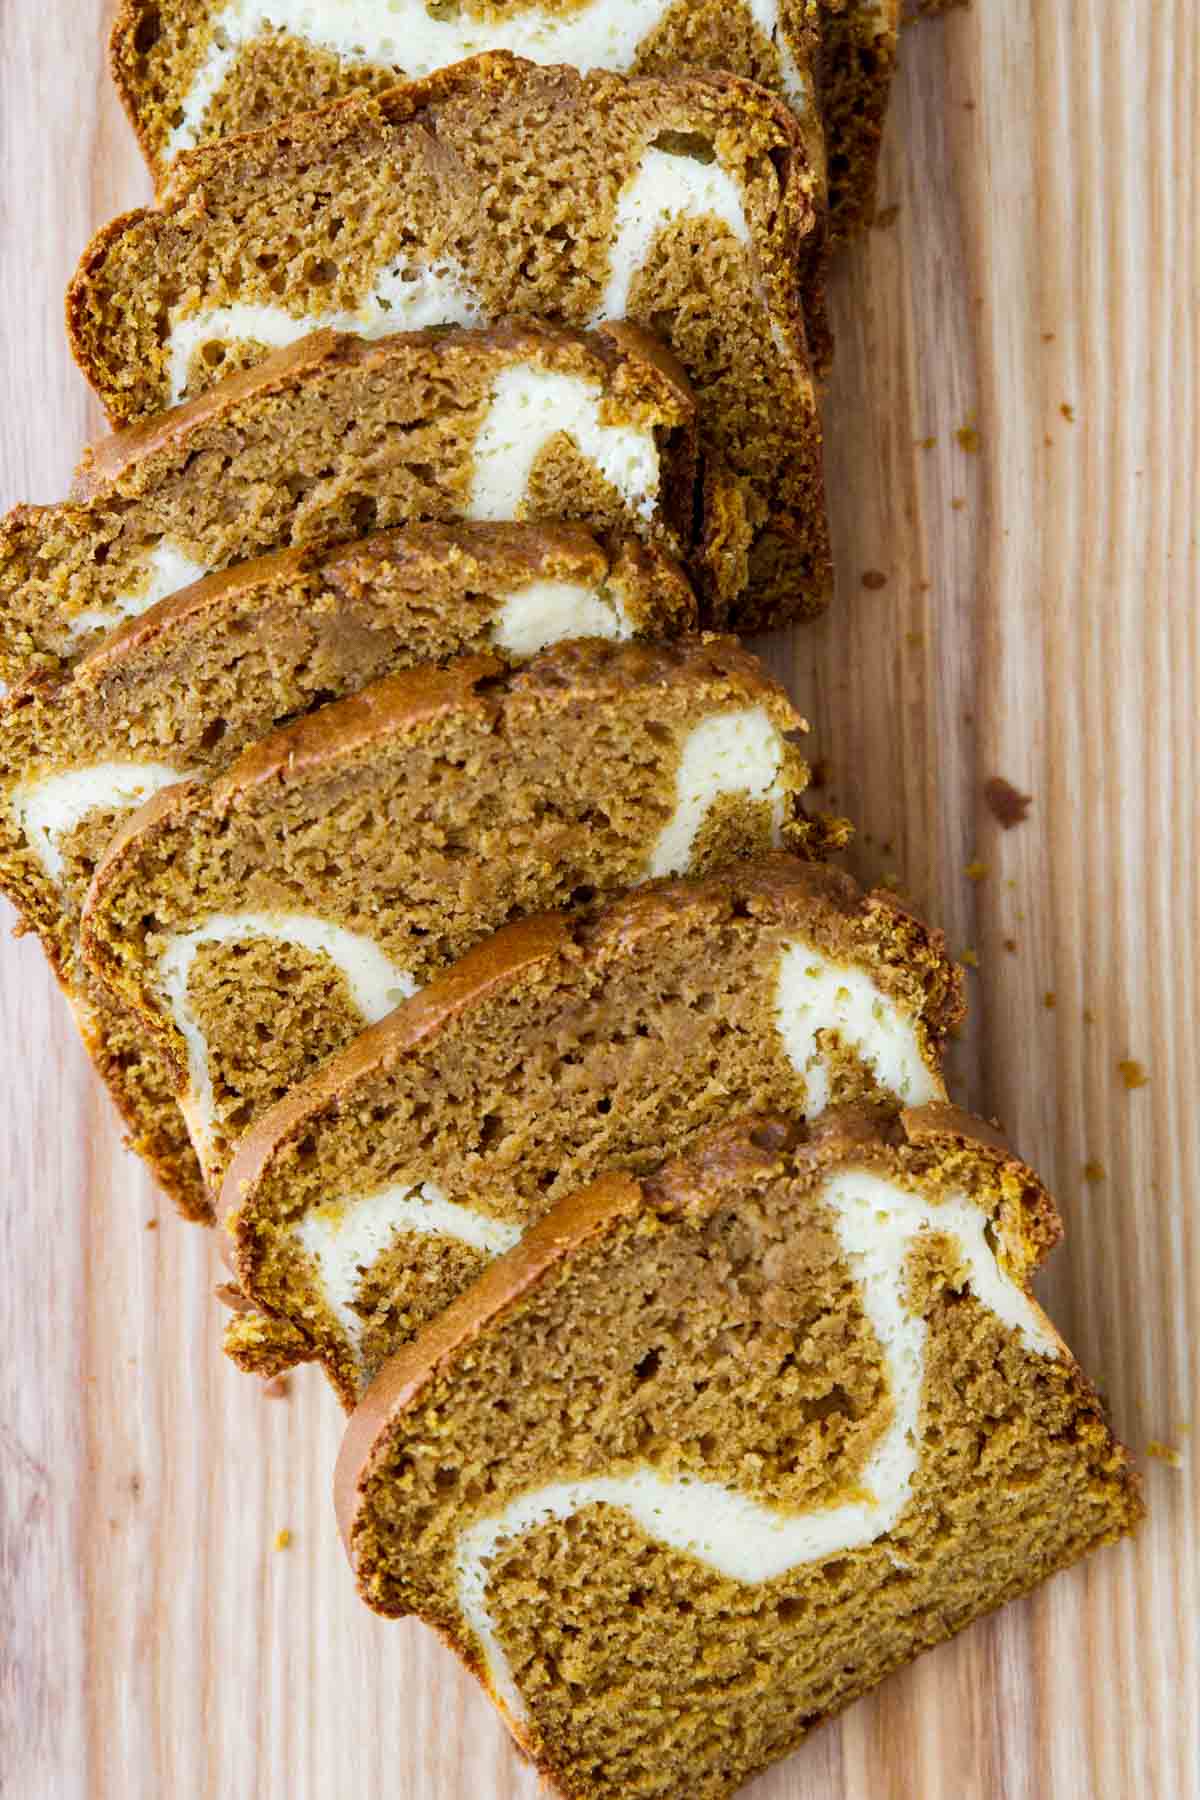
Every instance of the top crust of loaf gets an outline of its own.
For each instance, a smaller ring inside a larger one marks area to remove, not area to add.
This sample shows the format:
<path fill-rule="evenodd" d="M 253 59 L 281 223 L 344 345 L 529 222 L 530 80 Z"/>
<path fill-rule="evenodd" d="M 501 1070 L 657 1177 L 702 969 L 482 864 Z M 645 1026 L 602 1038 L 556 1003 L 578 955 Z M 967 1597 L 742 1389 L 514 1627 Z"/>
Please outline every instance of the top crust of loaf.
<path fill-rule="evenodd" d="M 767 921 L 799 919 L 814 905 L 824 908 L 851 936 L 858 921 L 869 916 L 912 919 L 887 890 L 864 893 L 848 875 L 834 868 L 780 853 L 729 867 L 711 876 L 648 883 L 591 917 L 554 913 L 515 922 L 485 940 L 377 1025 L 371 1026 L 245 1133 L 233 1157 L 222 1189 L 221 1215 L 235 1211 L 287 1147 L 312 1130 L 322 1115 L 337 1113 L 362 1085 L 395 1070 L 454 1020 L 538 971 L 560 965 L 564 982 L 575 964 L 591 963 L 598 968 L 620 961 L 641 940 L 667 933 L 686 916 L 753 914 Z M 960 971 L 946 961 L 940 932 L 925 932 L 931 966 L 941 965 L 922 1018 L 936 1048 L 965 1012 Z"/>
<path fill-rule="evenodd" d="M 371 1475 L 386 1460 L 391 1432 L 422 1390 L 554 1270 L 587 1242 L 604 1237 L 620 1220 L 645 1212 L 664 1218 L 705 1217 L 718 1209 L 731 1184 L 779 1166 L 814 1175 L 850 1164 L 1013 1190 L 1020 1195 L 1021 1237 L 1006 1246 L 1017 1279 L 1025 1286 L 1062 1238 L 1062 1223 L 1055 1204 L 1035 1172 L 1013 1152 L 995 1128 L 950 1104 L 938 1103 L 884 1118 L 874 1109 L 852 1106 L 834 1109 L 809 1126 L 777 1118 L 735 1121 L 653 1176 L 641 1179 L 610 1172 L 561 1202 L 441 1314 L 382 1368 L 348 1422 L 335 1470 L 334 1497 L 339 1530 L 352 1563 L 355 1520 Z"/>

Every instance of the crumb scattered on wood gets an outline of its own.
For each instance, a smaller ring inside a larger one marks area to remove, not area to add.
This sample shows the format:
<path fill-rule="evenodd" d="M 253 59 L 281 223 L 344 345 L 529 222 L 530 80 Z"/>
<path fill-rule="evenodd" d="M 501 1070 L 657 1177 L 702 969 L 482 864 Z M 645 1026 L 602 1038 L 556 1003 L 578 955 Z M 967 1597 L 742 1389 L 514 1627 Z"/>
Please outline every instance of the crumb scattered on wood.
<path fill-rule="evenodd" d="M 1060 405 L 1059 409 L 1062 416 L 1068 423 L 1074 423 L 1076 418 L 1074 406 L 1069 403 L 1064 401 Z"/>
<path fill-rule="evenodd" d="M 951 499 L 951 509 L 957 511 L 963 510 L 966 506 L 966 502 L 965 498 L 960 496 Z"/>
<path fill-rule="evenodd" d="M 1006 951 L 1010 953 L 1016 953 L 1018 946 L 1017 940 L 1013 938 L 1007 937 L 1003 939 L 1003 946 Z"/>
<path fill-rule="evenodd" d="M 1131 1090 L 1140 1088 L 1148 1084 L 1149 1077 L 1143 1066 L 1139 1061 L 1132 1059 L 1121 1059 L 1117 1065 L 1119 1074 L 1126 1089 Z"/>
<path fill-rule="evenodd" d="M 938 441 L 936 436 L 930 435 L 918 440 L 916 445 L 920 448 L 928 451 L 935 447 Z"/>
<path fill-rule="evenodd" d="M 1095 1159 L 1089 1159 L 1084 1166 L 1083 1172 L 1085 1180 L 1091 1185 L 1097 1185 L 1105 1180 L 1107 1172 L 1103 1163 Z"/>
<path fill-rule="evenodd" d="M 982 446 L 981 436 L 977 428 L 971 424 L 966 424 L 958 429 L 955 433 L 956 440 L 965 453 L 975 455 L 980 453 Z"/>
<path fill-rule="evenodd" d="M 282 1375 L 278 1375 L 262 1383 L 262 1392 L 264 1397 L 270 1399 L 282 1399 L 287 1397 L 289 1392 L 289 1383 L 287 1377 Z"/>
<path fill-rule="evenodd" d="M 149 1231 L 157 1230 L 159 1222 L 156 1217 L 148 1220 L 146 1223 L 145 1229 Z"/>
<path fill-rule="evenodd" d="M 1096 1016 L 1090 1008 L 1084 1007 L 1082 1015 L 1085 1025 L 1093 1025 L 1096 1021 Z"/>
<path fill-rule="evenodd" d="M 969 880 L 976 883 L 983 881 L 989 873 L 989 866 L 980 859 L 974 859 L 964 867 L 964 873 Z"/>
<path fill-rule="evenodd" d="M 1032 796 L 1023 794 L 1003 776 L 992 776 L 984 782 L 984 797 L 989 810 L 1003 828 L 1010 829 L 1025 821 L 1032 801 Z"/>
<path fill-rule="evenodd" d="M 1049 343 L 1055 341 L 1057 335 L 1053 332 L 1047 332 L 1042 334 L 1042 341 L 1045 343 Z"/>
<path fill-rule="evenodd" d="M 894 225 L 899 215 L 901 209 L 899 203 L 893 203 L 876 210 L 873 223 L 876 229 L 887 229 Z"/>
<path fill-rule="evenodd" d="M 1054 1010 L 1057 1005 L 1057 996 L 1055 992 L 1051 990 L 1047 990 L 1043 996 L 1043 1006 L 1048 1010 Z"/>
<path fill-rule="evenodd" d="M 292 1535 L 291 1531 L 285 1528 L 278 1531 L 274 1539 L 273 1548 L 277 1551 L 282 1551 L 287 1549 L 290 1545 L 292 1541 Z"/>
<path fill-rule="evenodd" d="M 863 587 L 870 590 L 879 590 L 887 585 L 888 577 L 885 572 L 875 569 L 871 569 L 863 572 L 861 579 Z"/>
<path fill-rule="evenodd" d="M 960 960 L 962 964 L 970 968 L 979 968 L 979 962 L 978 954 L 974 948 L 968 947 L 962 951 Z"/>
<path fill-rule="evenodd" d="M 914 649 L 923 647 L 925 640 L 925 636 L 923 632 L 919 631 L 908 631 L 905 635 L 905 641 L 908 647 Z"/>
<path fill-rule="evenodd" d="M 1151 1457 L 1164 1462 L 1173 1469 L 1181 1469 L 1183 1465 L 1183 1458 L 1179 1449 L 1174 1446 L 1158 1440 L 1150 1440 L 1146 1447 L 1146 1453 Z"/>

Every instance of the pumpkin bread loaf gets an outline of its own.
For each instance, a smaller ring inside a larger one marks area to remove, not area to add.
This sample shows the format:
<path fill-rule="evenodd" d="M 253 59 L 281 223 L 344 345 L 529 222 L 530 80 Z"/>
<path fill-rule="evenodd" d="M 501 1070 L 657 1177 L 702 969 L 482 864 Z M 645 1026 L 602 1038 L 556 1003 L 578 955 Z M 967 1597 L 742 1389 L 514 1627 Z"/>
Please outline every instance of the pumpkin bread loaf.
<path fill-rule="evenodd" d="M 766 91 L 732 77 L 634 78 L 542 68 L 502 53 L 480 57 L 411 86 L 353 99 L 190 154 L 178 168 L 159 208 L 126 214 L 102 230 L 84 255 L 66 303 L 75 354 L 116 424 L 142 418 L 208 386 L 216 376 L 322 325 L 365 333 L 536 316 L 583 328 L 629 316 L 665 340 L 689 374 L 696 395 L 706 474 L 729 465 L 738 481 L 723 521 L 730 557 L 748 557 L 749 592 L 734 606 L 711 568 L 702 571 L 713 624 L 749 629 L 824 606 L 831 581 L 818 414 L 803 303 L 820 341 L 825 217 L 820 184 L 793 114 Z"/>
<path fill-rule="evenodd" d="M 794 742 L 804 723 L 758 661 L 731 640 L 692 638 L 671 646 L 580 640 L 550 648 L 514 674 L 489 657 L 391 676 L 264 739 L 213 781 L 199 779 L 167 789 L 133 817 L 100 864 L 82 913 L 83 952 L 96 975 L 137 1013 L 177 1070 L 178 1091 L 210 1186 L 218 1188 L 234 1144 L 248 1125 L 339 1048 L 494 929 L 513 919 L 587 894 L 610 895 L 651 876 L 685 871 L 808 836 L 796 802 L 808 774 Z"/>
<path fill-rule="evenodd" d="M 542 64 L 559 62 L 629 74 L 665 74 L 684 66 L 731 71 L 782 93 L 808 132 L 822 131 L 829 152 L 831 223 L 840 235 L 867 221 L 872 209 L 878 140 L 896 57 L 898 0 L 694 0 L 580 0 L 555 12 L 525 0 L 473 0 L 446 10 L 414 0 L 403 11 L 391 0 L 357 0 L 351 19 L 337 6 L 314 7 L 308 0 L 266 0 L 262 5 L 224 0 L 121 0 L 110 39 L 110 63 L 119 93 L 156 179 L 162 182 L 181 153 L 221 137 L 262 129 L 296 112 L 316 109 L 362 88 L 379 93 L 401 81 L 417 79 L 477 53 L 504 48 Z"/>
<path fill-rule="evenodd" d="M 335 1480 L 340 1527 L 363 1597 L 378 1611 L 430 1621 L 486 1686 L 545 1779 L 570 1800 L 721 1800 L 898 1667 L 1139 1522 L 1139 1483 L 1089 1381 L 1028 1291 L 1030 1279 L 1061 1231 L 1050 1197 L 986 1126 L 943 1104 L 883 1121 L 848 1108 L 807 1129 L 770 1116 L 729 1126 L 648 1179 L 612 1173 L 560 1204 L 380 1374 L 348 1425 Z"/>
<path fill-rule="evenodd" d="M 81 465 L 72 501 L 49 507 L 20 506 L 0 522 L 0 677 L 12 683 L 35 668 L 68 663 L 122 621 L 213 571 L 269 551 L 353 539 L 380 529 L 426 520 L 580 520 L 603 532 L 633 532 L 655 548 L 708 565 L 709 576 L 722 586 L 724 516 L 719 517 L 705 545 L 695 527 L 697 476 L 694 402 L 679 365 L 647 334 L 623 325 L 583 334 L 532 324 L 492 330 L 404 333 L 374 341 L 323 331 L 224 381 L 197 399 L 92 447 Z M 737 553 L 728 583 L 741 580 Z"/>
<path fill-rule="evenodd" d="M 213 773 L 284 722 L 401 668 L 484 649 L 513 662 L 564 636 L 670 637 L 695 625 L 695 602 L 676 564 L 633 538 L 606 544 L 579 526 L 431 525 L 411 527 L 331 549 L 286 551 L 212 576 L 127 623 L 69 670 L 32 679 L 0 703 L 0 888 L 41 938 L 138 1147 L 187 1212 L 204 1216 L 211 1210 L 175 1097 L 172 1073 L 144 1031 L 89 978 L 76 952 L 80 909 L 95 868 L 121 821 L 158 789 L 199 773 Z"/>
<path fill-rule="evenodd" d="M 883 894 L 864 895 L 846 875 L 778 854 L 696 879 L 652 885 L 601 910 L 516 924 L 482 945 L 280 1104 L 247 1137 L 229 1171 L 221 1201 L 245 1306 L 231 1322 L 226 1347 L 243 1366 L 266 1374 L 305 1358 L 320 1361 L 346 1404 L 352 1404 L 373 1372 L 553 1203 L 607 1167 L 647 1170 L 738 1110 L 776 1106 L 815 1116 L 831 1101 L 868 1096 L 898 1104 L 944 1097 L 939 1061 L 946 1032 L 961 1013 L 960 975 L 938 938 Z"/>

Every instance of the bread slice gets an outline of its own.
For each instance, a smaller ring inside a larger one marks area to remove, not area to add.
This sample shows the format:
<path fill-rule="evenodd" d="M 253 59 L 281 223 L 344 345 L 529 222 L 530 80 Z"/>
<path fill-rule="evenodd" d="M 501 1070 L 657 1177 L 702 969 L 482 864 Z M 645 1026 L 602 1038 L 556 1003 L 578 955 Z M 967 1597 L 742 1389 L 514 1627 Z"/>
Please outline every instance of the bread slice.
<path fill-rule="evenodd" d="M 273 0 L 269 7 L 233 6 L 225 0 L 122 0 L 110 36 L 110 63 L 120 96 L 156 179 L 162 182 L 181 153 L 226 136 L 263 129 L 295 112 L 316 109 L 363 88 L 378 93 L 402 81 L 421 78 L 478 52 L 505 48 L 541 64 L 559 62 L 629 74 L 666 74 L 682 66 L 731 71 L 781 93 L 813 140 L 814 161 L 826 135 L 832 173 L 830 208 L 836 229 L 851 229 L 869 216 L 874 184 L 874 155 L 895 59 L 899 0 L 829 0 L 808 6 L 758 0 L 581 0 L 556 14 L 522 0 L 484 7 L 476 0 L 442 11 L 415 0 L 407 6 L 357 3 L 350 22 L 337 7 L 316 8 L 302 0 Z"/>
<path fill-rule="evenodd" d="M 247 1126 L 334 1052 L 491 931 L 514 918 L 588 894 L 611 895 L 649 876 L 688 870 L 806 836 L 796 805 L 808 773 L 791 736 L 804 728 L 782 689 L 733 640 L 701 639 L 651 646 L 582 640 L 550 648 L 514 674 L 487 657 L 392 676 L 261 741 L 212 783 L 201 779 L 166 790 L 131 820 L 99 866 L 82 914 L 84 955 L 99 978 L 137 1012 L 177 1069 L 177 1086 L 209 1184 L 218 1188 L 232 1148 Z"/>
<path fill-rule="evenodd" d="M 1140 1520 L 1140 1485 L 1091 1385 L 1029 1292 L 1029 1280 L 1061 1230 L 1042 1184 L 982 1123 L 941 1105 L 884 1124 L 850 1109 L 807 1131 L 775 1117 L 730 1126 L 650 1179 L 612 1173 L 561 1204 L 380 1375 L 347 1428 L 336 1475 L 338 1518 L 362 1595 L 377 1611 L 429 1620 L 485 1684 L 545 1779 L 570 1800 L 722 1799 L 891 1672 Z"/>
<path fill-rule="evenodd" d="M 864 895 L 846 875 L 782 855 L 727 867 L 707 878 L 656 884 L 591 916 L 559 916 L 514 925 L 482 945 L 278 1106 L 248 1135 L 229 1171 L 222 1197 L 240 1288 L 253 1308 L 233 1319 L 226 1345 L 242 1366 L 267 1372 L 305 1358 L 320 1361 L 346 1404 L 352 1404 L 375 1369 L 556 1201 L 609 1166 L 645 1171 L 739 1109 L 779 1106 L 816 1116 L 829 1101 L 869 1095 L 898 1103 L 944 1097 L 939 1061 L 946 1033 L 961 1013 L 960 973 L 933 934 L 884 894 Z"/>
<path fill-rule="evenodd" d="M 668 637 L 695 625 L 695 602 L 677 564 L 632 538 L 605 544 L 580 526 L 468 525 L 416 526 L 327 550 L 290 550 L 214 575 L 127 623 L 71 669 L 32 680 L 0 703 L 0 889 L 41 939 L 138 1147 L 189 1215 L 210 1216 L 209 1200 L 176 1102 L 174 1075 L 140 1029 L 88 977 L 78 955 L 79 913 L 95 867 L 123 819 L 156 790 L 191 775 L 214 773 L 279 724 L 399 669 L 483 649 L 515 662 L 563 636 Z"/>
<path fill-rule="evenodd" d="M 828 182 L 831 237 L 841 242 L 872 223 L 876 212 L 876 182 L 883 128 L 898 58 L 901 0 L 844 0 L 838 9 L 828 4 L 823 14 L 819 88 L 819 102 L 828 148 Z"/>
<path fill-rule="evenodd" d="M 547 316 L 580 328 L 628 316 L 666 340 L 688 372 L 697 396 L 703 445 L 734 470 L 747 517 L 750 594 L 716 624 L 765 625 L 824 605 L 830 580 L 818 410 L 803 311 L 805 296 L 819 318 L 825 247 L 821 188 L 793 113 L 764 90 L 732 77 L 634 78 L 540 67 L 500 53 L 477 58 L 414 85 L 351 100 L 194 153 L 182 162 L 158 208 L 125 214 L 100 233 L 85 254 L 67 299 L 74 352 L 116 424 L 142 418 L 209 384 L 216 374 L 323 324 L 369 333 L 418 325 Z"/>
<path fill-rule="evenodd" d="M 0 677 L 12 683 L 33 669 L 69 663 L 122 620 L 208 573 L 272 550 L 353 539 L 382 528 L 424 521 L 563 518 L 635 536 L 694 565 L 703 560 L 721 584 L 723 517 L 697 526 L 695 407 L 682 369 L 650 336 L 626 325 L 580 333 L 532 324 L 491 330 L 405 333 L 370 341 L 323 331 L 226 380 L 191 402 L 96 445 L 84 456 L 71 501 L 48 507 L 19 506 L 0 523 Z"/>

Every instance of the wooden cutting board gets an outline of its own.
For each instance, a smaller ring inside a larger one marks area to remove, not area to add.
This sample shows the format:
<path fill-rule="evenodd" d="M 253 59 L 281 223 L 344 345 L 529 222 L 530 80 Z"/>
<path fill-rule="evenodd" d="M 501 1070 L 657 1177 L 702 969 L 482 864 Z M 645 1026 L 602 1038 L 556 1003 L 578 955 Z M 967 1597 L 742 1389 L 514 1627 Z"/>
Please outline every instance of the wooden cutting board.
<path fill-rule="evenodd" d="M 1196 1468 L 1200 1023 L 1197 973 L 1200 439 L 1200 37 L 1195 0 L 975 0 L 974 8 L 908 31 L 885 157 L 882 224 L 842 260 L 832 285 L 840 354 L 828 401 L 829 474 L 840 582 L 828 621 L 766 645 L 811 718 L 828 800 L 857 819 L 856 873 L 901 882 L 970 962 L 971 1025 L 955 1048 L 955 1095 L 1000 1117 L 1058 1192 L 1069 1230 L 1044 1293 L 1144 1463 L 1151 1518 L 1136 1544 L 1105 1552 L 896 1678 L 753 1788 L 754 1800 L 1079 1800 L 1200 1794 Z M 320 1379 L 304 1371 L 274 1400 L 220 1357 L 212 1242 L 174 1219 L 121 1145 L 34 942 L 3 942 L 0 965 L 0 1791 L 16 1800 L 531 1800 L 537 1787 L 474 1686 L 421 1628 L 377 1621 L 358 1605 L 334 1532 L 328 1493 L 340 1418 Z M 102 0 L 0 0 L 0 504 L 58 498 L 98 413 L 66 355 L 60 296 L 91 230 L 149 190 L 104 72 Z M 1004 831 L 983 797 L 995 775 L 1032 797 L 1026 822 Z M 1130 1059 L 1149 1079 L 1129 1090 L 1118 1065 Z M 1173 1444 L 1180 1467 L 1148 1453 Z"/>

